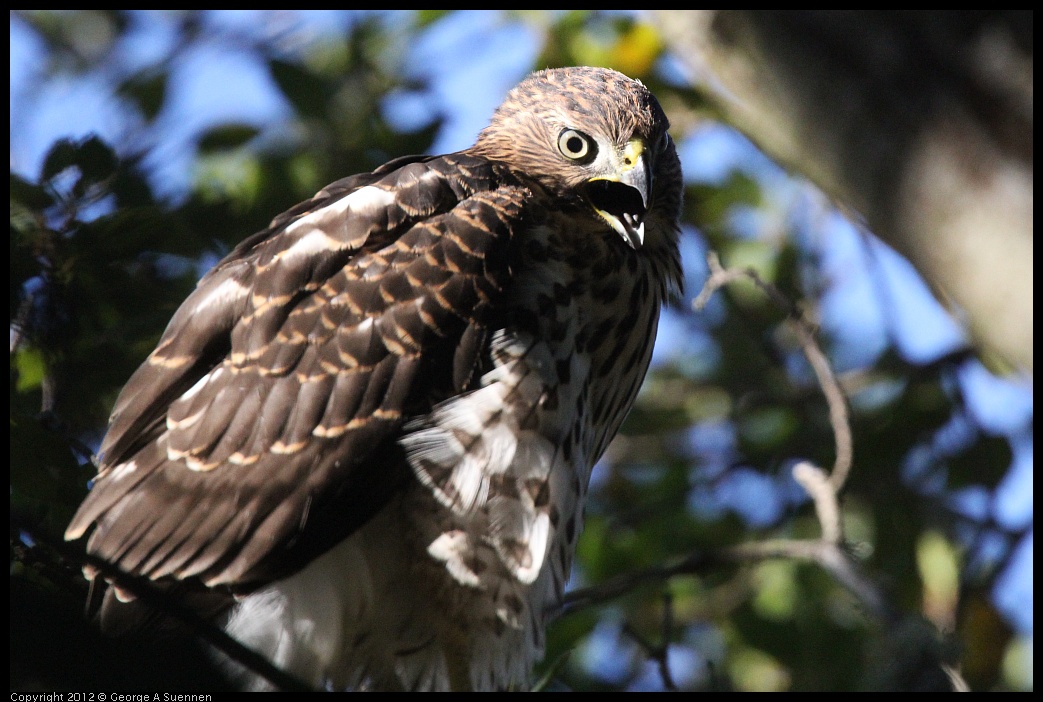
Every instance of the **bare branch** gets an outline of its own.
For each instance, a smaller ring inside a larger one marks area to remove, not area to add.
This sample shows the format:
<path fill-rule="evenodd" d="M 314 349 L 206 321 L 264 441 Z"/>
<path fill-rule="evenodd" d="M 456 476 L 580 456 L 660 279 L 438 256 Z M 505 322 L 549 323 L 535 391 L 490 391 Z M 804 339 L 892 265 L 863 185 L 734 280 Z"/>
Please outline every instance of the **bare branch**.
<path fill-rule="evenodd" d="M 673 625 L 673 607 L 672 596 L 668 590 L 664 595 L 661 639 L 661 643 L 657 645 L 649 641 L 644 637 L 628 623 L 624 623 L 623 632 L 640 645 L 645 651 L 649 659 L 654 660 L 657 664 L 664 689 L 668 691 L 677 691 L 678 689 L 669 668 L 668 657 Z"/>
<path fill-rule="evenodd" d="M 674 577 L 700 573 L 725 563 L 749 563 L 780 559 L 796 560 L 815 564 L 827 571 L 837 582 L 851 592 L 871 616 L 886 622 L 894 622 L 896 614 L 880 591 L 861 571 L 840 545 L 824 540 L 801 540 L 776 539 L 693 553 L 670 566 L 657 566 L 625 574 L 597 585 L 574 590 L 565 594 L 560 605 L 549 613 L 552 618 L 564 615 L 620 597 L 649 582 L 662 582 Z"/>
<path fill-rule="evenodd" d="M 807 461 L 799 463 L 793 467 L 792 474 L 795 481 L 803 487 L 813 501 L 822 532 L 822 540 L 840 546 L 843 540 L 843 525 L 836 492 L 829 478 L 821 469 Z"/>
<path fill-rule="evenodd" d="M 870 582 L 840 545 L 824 540 L 792 540 L 780 539 L 738 545 L 724 550 L 720 555 L 721 560 L 731 560 L 735 562 L 746 562 L 779 559 L 797 560 L 815 564 L 827 571 L 835 580 L 853 594 L 873 618 L 888 622 L 895 622 L 896 615 L 878 588 Z"/>
<path fill-rule="evenodd" d="M 941 666 L 943 671 L 948 678 L 952 686 L 954 692 L 971 692 L 971 688 L 959 670 L 955 666 L 944 664 Z"/>
<path fill-rule="evenodd" d="M 806 318 L 801 309 L 784 295 L 776 286 L 763 280 L 754 269 L 727 269 L 722 266 L 716 252 L 711 251 L 706 255 L 710 273 L 703 288 L 692 303 L 695 310 L 701 310 L 717 290 L 737 279 L 747 278 L 759 287 L 786 315 L 799 340 L 801 348 L 811 367 L 826 399 L 835 441 L 835 461 L 829 477 L 834 489 L 839 492 L 845 483 L 853 462 L 853 442 L 846 403 L 843 392 L 826 356 L 815 339 L 815 328 Z"/>

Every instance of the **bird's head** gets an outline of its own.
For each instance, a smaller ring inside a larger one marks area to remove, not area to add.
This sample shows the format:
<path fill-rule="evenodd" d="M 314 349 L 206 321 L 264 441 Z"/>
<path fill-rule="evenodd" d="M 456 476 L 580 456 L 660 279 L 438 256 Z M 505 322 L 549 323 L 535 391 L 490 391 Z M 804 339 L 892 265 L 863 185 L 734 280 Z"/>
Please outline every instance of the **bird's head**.
<path fill-rule="evenodd" d="M 475 152 L 504 163 L 536 181 L 556 195 L 575 202 L 620 235 L 635 250 L 645 244 L 646 222 L 652 215 L 675 223 L 680 209 L 680 167 L 674 146 L 667 132 L 670 123 L 657 100 L 643 84 L 615 71 L 599 68 L 579 67 L 537 71 L 511 90 L 474 147 Z"/>

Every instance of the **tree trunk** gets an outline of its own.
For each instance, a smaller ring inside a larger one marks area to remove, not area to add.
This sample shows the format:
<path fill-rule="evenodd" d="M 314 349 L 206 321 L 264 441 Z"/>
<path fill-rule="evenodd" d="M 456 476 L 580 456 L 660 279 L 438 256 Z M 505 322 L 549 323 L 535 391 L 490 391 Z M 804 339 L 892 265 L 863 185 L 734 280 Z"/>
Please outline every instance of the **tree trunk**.
<path fill-rule="evenodd" d="M 858 211 L 872 231 L 908 258 L 956 314 L 964 318 L 978 342 L 1018 368 L 1032 371 L 1033 176 L 1032 11 L 916 12 L 852 11 L 659 11 L 654 17 L 671 48 L 685 61 L 725 120 L 744 133 L 780 164 L 811 179 L 840 204 Z"/>

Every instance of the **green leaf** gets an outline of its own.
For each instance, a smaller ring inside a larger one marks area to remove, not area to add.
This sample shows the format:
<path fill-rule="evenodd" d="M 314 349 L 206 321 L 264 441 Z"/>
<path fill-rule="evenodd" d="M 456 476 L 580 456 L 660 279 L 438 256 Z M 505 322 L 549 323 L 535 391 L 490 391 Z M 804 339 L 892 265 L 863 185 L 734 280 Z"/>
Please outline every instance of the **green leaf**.
<path fill-rule="evenodd" d="M 452 12 L 451 10 L 419 10 L 416 14 L 415 26 L 419 29 L 425 28 L 446 16 Z"/>
<path fill-rule="evenodd" d="M 1013 453 L 1009 441 L 1004 437 L 992 437 L 982 435 L 971 447 L 948 460 L 949 482 L 950 487 L 961 487 L 983 484 L 990 487 L 995 487 L 1007 473 L 1013 460 Z"/>
<path fill-rule="evenodd" d="M 335 88 L 316 74 L 296 64 L 272 58 L 268 62 L 272 76 L 280 89 L 299 114 L 306 117 L 326 118 L 330 96 L 335 95 Z"/>
<path fill-rule="evenodd" d="M 114 175 L 117 169 L 119 161 L 113 149 L 95 134 L 79 141 L 61 139 L 52 147 L 45 158 L 42 170 L 41 181 L 48 181 L 72 167 L 78 168 L 80 175 L 73 187 L 73 193 L 77 196 L 82 196 L 88 186 L 105 180 Z"/>
<path fill-rule="evenodd" d="M 165 101 L 169 76 L 166 71 L 159 71 L 149 70 L 134 75 L 120 86 L 119 92 L 134 102 L 148 121 L 154 120 L 161 110 Z"/>
<path fill-rule="evenodd" d="M 40 211 L 52 205 L 54 200 L 46 190 L 38 184 L 32 183 L 11 172 L 9 184 L 10 199 L 19 203 L 27 209 Z"/>
<path fill-rule="evenodd" d="M 91 135 L 79 143 L 76 155 L 76 162 L 82 173 L 81 182 L 92 183 L 104 181 L 113 175 L 118 167 L 119 161 L 114 150 L 99 137 L 95 135 Z"/>
<path fill-rule="evenodd" d="M 41 352 L 37 349 L 30 347 L 23 347 L 15 353 L 12 360 L 15 372 L 15 391 L 22 393 L 29 392 L 37 389 L 42 385 L 46 372 L 46 365 Z"/>
<path fill-rule="evenodd" d="M 41 172 L 41 181 L 48 181 L 75 164 L 77 157 L 77 144 L 72 140 L 63 138 L 57 141 L 51 148 L 45 156 Z"/>
<path fill-rule="evenodd" d="M 199 150 L 205 154 L 211 152 L 237 149 L 256 137 L 259 131 L 256 127 L 240 123 L 223 125 L 207 131 L 199 141 Z"/>

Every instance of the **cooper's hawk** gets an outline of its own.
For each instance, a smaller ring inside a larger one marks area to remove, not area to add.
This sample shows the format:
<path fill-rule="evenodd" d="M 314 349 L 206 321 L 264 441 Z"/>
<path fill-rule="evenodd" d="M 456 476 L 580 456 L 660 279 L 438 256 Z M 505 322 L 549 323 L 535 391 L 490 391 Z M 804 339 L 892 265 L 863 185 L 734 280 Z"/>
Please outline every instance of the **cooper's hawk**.
<path fill-rule="evenodd" d="M 87 550 L 132 574 L 237 595 L 224 620 L 228 632 L 317 687 L 492 689 L 525 684 L 543 650 L 545 610 L 562 596 L 577 539 L 590 472 L 630 409 L 650 361 L 660 306 L 681 284 L 677 243 L 682 184 L 679 163 L 662 107 L 642 84 L 609 69 L 569 68 L 536 72 L 511 91 L 473 147 L 450 155 L 402 158 L 332 184 L 244 241 L 206 276 L 174 316 L 158 346 L 125 387 L 114 408 L 95 485 L 65 533 L 79 539 L 94 524 Z M 120 591 L 112 588 L 104 611 L 118 616 Z"/>

